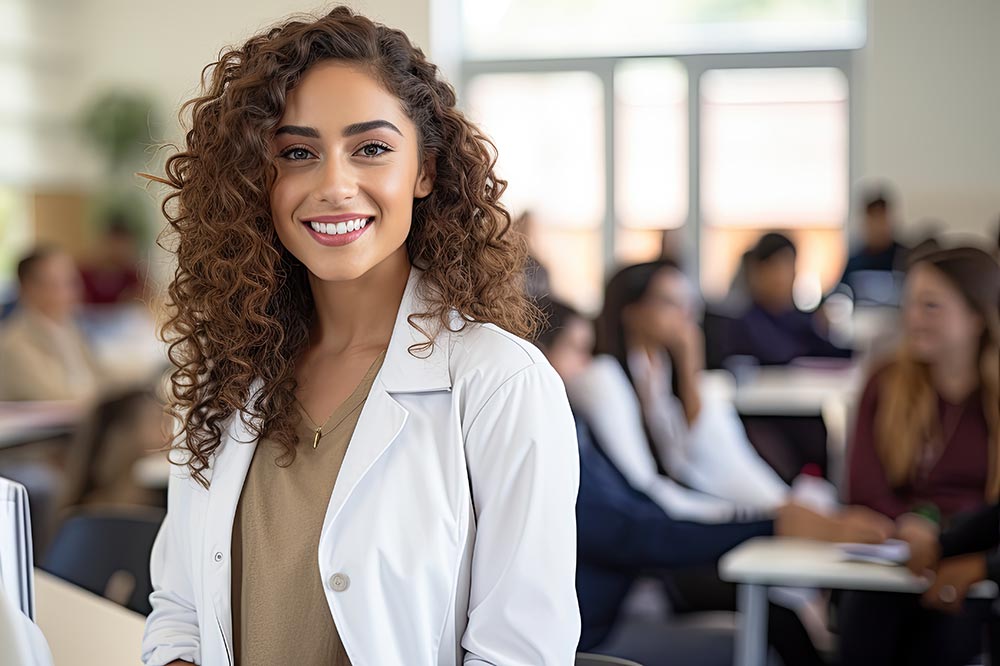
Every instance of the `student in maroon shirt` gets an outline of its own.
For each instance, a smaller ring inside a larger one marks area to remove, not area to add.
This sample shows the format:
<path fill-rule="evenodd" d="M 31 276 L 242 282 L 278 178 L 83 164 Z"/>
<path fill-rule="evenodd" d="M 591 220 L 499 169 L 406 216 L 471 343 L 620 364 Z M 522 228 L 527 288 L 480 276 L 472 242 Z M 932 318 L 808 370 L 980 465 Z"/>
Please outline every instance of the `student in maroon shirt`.
<path fill-rule="evenodd" d="M 848 501 L 869 506 L 897 520 L 902 535 L 910 522 L 926 520 L 912 512 L 939 514 L 945 528 L 960 514 L 976 510 L 1000 496 L 1000 328 L 1000 266 L 986 253 L 971 247 L 932 252 L 914 260 L 908 272 L 903 307 L 904 343 L 895 358 L 872 376 L 861 400 L 849 460 Z M 846 665 L 885 664 L 924 664 L 942 666 L 966 664 L 978 651 L 980 632 L 979 619 L 967 613 L 945 613 L 922 606 L 920 596 L 857 592 L 844 595 L 841 606 L 841 662 Z"/>

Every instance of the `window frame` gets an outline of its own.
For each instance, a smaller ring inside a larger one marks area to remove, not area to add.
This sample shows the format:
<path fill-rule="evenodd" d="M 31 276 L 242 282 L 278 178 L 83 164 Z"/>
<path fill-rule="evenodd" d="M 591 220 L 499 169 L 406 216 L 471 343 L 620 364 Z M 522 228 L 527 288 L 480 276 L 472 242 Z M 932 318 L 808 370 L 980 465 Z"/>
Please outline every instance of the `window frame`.
<path fill-rule="evenodd" d="M 847 187 L 845 192 L 847 216 L 842 223 L 845 245 L 851 240 L 851 214 L 856 206 L 855 191 L 851 185 L 859 171 L 859 86 L 855 85 L 856 49 L 693 54 L 667 52 L 637 56 L 591 57 L 556 59 L 462 60 L 458 88 L 460 101 L 473 78 L 489 74 L 534 74 L 583 71 L 592 73 L 600 79 L 603 91 L 605 178 L 605 207 L 601 225 L 603 275 L 607 278 L 618 266 L 616 257 L 615 144 L 615 78 L 618 65 L 628 61 L 669 58 L 678 62 L 687 73 L 688 129 L 688 211 L 683 224 L 685 271 L 696 286 L 700 287 L 702 222 L 701 209 L 701 77 L 710 70 L 745 69 L 832 68 L 843 73 L 847 88 Z"/>

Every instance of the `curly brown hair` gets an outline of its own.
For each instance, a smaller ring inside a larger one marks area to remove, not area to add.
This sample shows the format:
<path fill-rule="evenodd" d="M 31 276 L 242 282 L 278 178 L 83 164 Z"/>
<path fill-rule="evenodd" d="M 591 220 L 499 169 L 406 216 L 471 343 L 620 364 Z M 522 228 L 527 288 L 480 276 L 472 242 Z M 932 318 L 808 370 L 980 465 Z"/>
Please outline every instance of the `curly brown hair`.
<path fill-rule="evenodd" d="M 295 18 L 251 38 L 241 46 L 228 48 L 202 72 L 202 94 L 183 105 L 191 114 L 185 149 L 167 158 L 163 183 L 172 188 L 162 205 L 178 266 L 168 290 L 170 314 L 162 329 L 172 363 L 172 411 L 180 423 L 179 444 L 192 477 L 207 487 L 204 471 L 221 442 L 228 418 L 238 414 L 257 437 L 267 437 L 283 446 L 288 463 L 295 457 L 294 366 L 307 346 L 314 307 L 305 267 L 281 245 L 272 223 L 269 194 L 276 173 L 269 143 L 284 110 L 286 97 L 313 64 L 331 59 L 357 66 L 398 98 L 418 130 L 421 155 L 433 161 L 436 175 L 431 195 L 415 201 L 406 246 L 411 263 L 423 271 L 420 286 L 428 307 L 409 321 L 427 337 L 427 349 L 455 310 L 462 322 L 490 322 L 526 338 L 537 328 L 540 313 L 525 294 L 523 280 L 526 246 L 499 200 L 507 184 L 494 173 L 496 150 L 488 138 L 457 109 L 454 90 L 403 32 L 378 24 L 341 6 L 321 17 Z M 250 388 L 257 379 L 261 387 L 249 406 Z M 417 317 L 432 324 L 427 329 L 416 322 Z"/>

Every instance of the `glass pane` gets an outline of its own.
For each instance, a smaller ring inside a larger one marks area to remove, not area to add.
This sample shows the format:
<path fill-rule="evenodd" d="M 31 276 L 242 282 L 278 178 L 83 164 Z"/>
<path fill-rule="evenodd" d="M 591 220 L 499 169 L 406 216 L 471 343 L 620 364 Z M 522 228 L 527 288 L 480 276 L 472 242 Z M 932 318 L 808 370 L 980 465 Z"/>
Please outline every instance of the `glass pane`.
<path fill-rule="evenodd" d="M 616 218 L 619 225 L 637 229 L 666 229 L 679 227 L 684 223 L 688 210 L 688 167 L 687 77 L 682 65 L 672 60 L 645 60 L 626 63 L 618 68 L 615 79 L 616 130 Z"/>
<path fill-rule="evenodd" d="M 845 221 L 848 203 L 847 163 L 848 133 L 847 83 L 841 71 L 830 68 L 803 68 L 799 69 L 717 70 L 706 73 L 702 81 L 702 219 L 711 225 L 780 226 L 840 225 Z"/>
<path fill-rule="evenodd" d="M 803 284 L 833 286 L 845 255 L 843 229 L 848 212 L 848 93 L 846 79 L 839 70 L 830 68 L 799 68 L 795 69 L 719 70 L 707 72 L 702 79 L 701 119 L 702 171 L 702 286 L 708 296 L 724 295 L 742 254 L 764 230 L 785 229 L 802 243 L 799 254 Z"/>
<path fill-rule="evenodd" d="M 496 144 L 498 154 L 497 173 L 509 182 L 503 201 L 514 216 L 530 210 L 532 219 L 529 235 L 535 257 L 549 270 L 553 293 L 585 309 L 595 308 L 602 284 L 601 249 L 601 226 L 604 215 L 605 198 L 603 86 L 599 78 L 586 72 L 481 75 L 471 80 L 467 88 L 468 114 Z"/>
<path fill-rule="evenodd" d="M 467 56 L 475 58 L 524 58 L 611 55 L 738 52 L 768 50 L 806 50 L 861 47 L 865 38 L 865 1 L 861 0 L 689 0 L 683 2 L 666 2 L 662 0 L 590 0 L 586 2 L 571 0 L 462 0 L 465 49 Z"/>

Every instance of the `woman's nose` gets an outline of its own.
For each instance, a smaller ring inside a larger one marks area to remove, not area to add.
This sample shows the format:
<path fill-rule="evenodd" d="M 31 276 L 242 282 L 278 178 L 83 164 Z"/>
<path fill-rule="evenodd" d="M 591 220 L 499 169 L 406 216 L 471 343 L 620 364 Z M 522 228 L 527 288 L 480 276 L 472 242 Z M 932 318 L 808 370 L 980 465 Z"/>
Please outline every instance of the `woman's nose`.
<path fill-rule="evenodd" d="M 330 204 L 337 205 L 344 201 L 350 200 L 357 194 L 358 188 L 356 173 L 349 165 L 337 160 L 329 160 L 320 170 L 314 193 L 316 199 Z"/>

